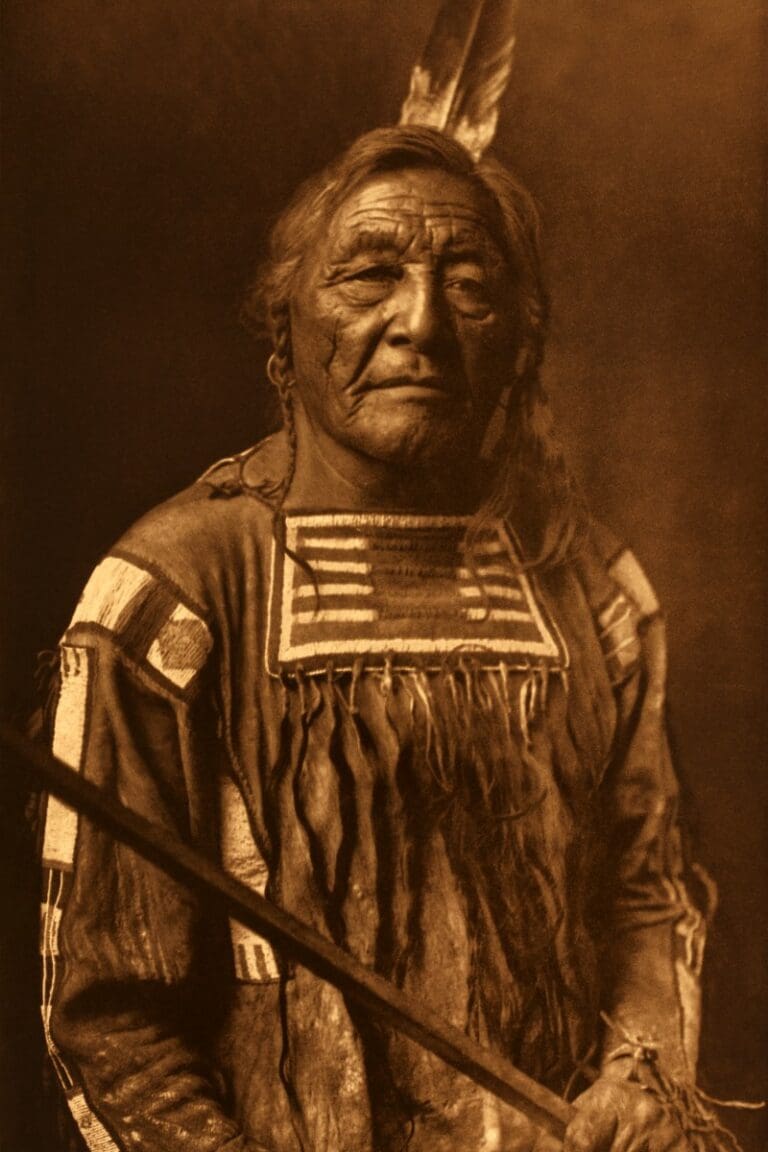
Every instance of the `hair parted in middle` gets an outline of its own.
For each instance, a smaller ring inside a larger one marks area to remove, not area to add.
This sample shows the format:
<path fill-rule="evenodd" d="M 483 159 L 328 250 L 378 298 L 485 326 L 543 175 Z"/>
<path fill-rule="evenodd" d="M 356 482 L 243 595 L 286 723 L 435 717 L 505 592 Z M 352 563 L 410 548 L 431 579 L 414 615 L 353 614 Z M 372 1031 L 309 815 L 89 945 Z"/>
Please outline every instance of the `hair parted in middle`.
<path fill-rule="evenodd" d="M 505 257 L 514 286 L 517 357 L 509 366 L 507 421 L 492 463 L 493 482 L 475 520 L 476 532 L 491 517 L 505 516 L 523 538 L 528 565 L 554 565 L 571 553 L 581 537 L 586 515 L 581 496 L 553 433 L 549 403 L 540 379 L 550 303 L 541 272 L 539 212 L 531 195 L 509 170 L 489 156 L 475 162 L 463 147 L 439 131 L 423 126 L 379 128 L 360 137 L 324 170 L 303 182 L 271 230 L 268 257 L 262 264 L 244 302 L 240 319 L 257 338 L 269 338 L 274 349 L 271 376 L 278 391 L 293 458 L 295 451 L 292 405 L 293 376 L 290 327 L 290 304 L 304 260 L 339 207 L 364 183 L 384 173 L 416 168 L 435 168 L 468 180 L 485 203 L 487 224 Z"/>

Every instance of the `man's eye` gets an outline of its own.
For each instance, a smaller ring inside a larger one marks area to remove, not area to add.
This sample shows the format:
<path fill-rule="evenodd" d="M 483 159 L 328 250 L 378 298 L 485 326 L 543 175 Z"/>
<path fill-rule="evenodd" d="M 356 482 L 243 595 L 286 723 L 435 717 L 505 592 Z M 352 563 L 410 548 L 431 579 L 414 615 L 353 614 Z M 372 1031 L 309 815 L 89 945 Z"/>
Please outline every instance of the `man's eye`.
<path fill-rule="evenodd" d="M 358 303 L 363 305 L 376 304 L 387 297 L 400 277 L 400 270 L 395 266 L 387 264 L 374 264 L 351 270 L 344 278 L 341 285 L 345 295 L 353 303 Z"/>
<path fill-rule="evenodd" d="M 486 295 L 486 288 L 485 283 L 475 278 L 465 277 L 451 278 L 447 280 L 446 287 L 452 290 L 465 293 L 468 295 Z"/>
<path fill-rule="evenodd" d="M 398 269 L 391 265 L 373 265 L 357 270 L 351 274 L 350 279 L 354 281 L 360 281 L 364 283 L 374 283 L 389 282 L 398 278 Z"/>
<path fill-rule="evenodd" d="M 492 306 L 491 296 L 488 286 L 484 281 L 474 277 L 462 276 L 453 276 L 445 280 L 444 288 L 447 296 L 452 305 L 459 311 L 475 318 L 482 318 L 490 313 Z"/>

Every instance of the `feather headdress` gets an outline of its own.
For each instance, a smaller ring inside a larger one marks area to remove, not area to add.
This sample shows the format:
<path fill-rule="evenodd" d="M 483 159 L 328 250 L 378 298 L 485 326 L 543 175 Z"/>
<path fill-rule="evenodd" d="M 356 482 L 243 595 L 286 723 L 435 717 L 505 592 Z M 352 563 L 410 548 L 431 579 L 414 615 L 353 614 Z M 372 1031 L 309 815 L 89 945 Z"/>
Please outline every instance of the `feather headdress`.
<path fill-rule="evenodd" d="M 445 0 L 439 11 L 423 54 L 411 73 L 410 90 L 402 108 L 400 123 L 437 128 L 458 141 L 477 161 L 492 141 L 497 125 L 499 104 L 510 77 L 515 40 L 513 25 L 517 5 L 516 0 Z"/>

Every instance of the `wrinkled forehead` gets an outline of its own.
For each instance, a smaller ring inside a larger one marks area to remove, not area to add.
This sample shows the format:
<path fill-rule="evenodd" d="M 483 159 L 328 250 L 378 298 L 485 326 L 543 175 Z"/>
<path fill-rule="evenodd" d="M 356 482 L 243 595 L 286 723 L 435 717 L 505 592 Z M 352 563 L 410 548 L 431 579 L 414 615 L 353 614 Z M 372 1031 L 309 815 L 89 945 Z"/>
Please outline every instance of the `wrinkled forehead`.
<path fill-rule="evenodd" d="M 466 247 L 487 253 L 492 258 L 502 260 L 501 248 L 495 237 L 496 229 L 489 202 L 468 180 L 438 169 L 413 169 L 372 177 L 351 193 L 334 214 L 327 233 L 329 256 L 343 258 L 361 247 L 392 247 L 400 249 L 440 251 L 453 247 Z"/>

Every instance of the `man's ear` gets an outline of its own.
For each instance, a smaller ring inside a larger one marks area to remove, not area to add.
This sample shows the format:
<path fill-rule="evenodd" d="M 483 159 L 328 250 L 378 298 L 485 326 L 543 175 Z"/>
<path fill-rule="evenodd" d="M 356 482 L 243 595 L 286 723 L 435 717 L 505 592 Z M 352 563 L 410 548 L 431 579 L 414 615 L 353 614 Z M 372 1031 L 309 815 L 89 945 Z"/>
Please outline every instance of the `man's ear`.
<path fill-rule="evenodd" d="M 291 333 L 291 315 L 290 308 L 286 307 L 281 313 L 273 329 L 272 335 L 273 351 L 268 360 L 267 371 L 270 380 L 279 392 L 293 385 L 294 381 Z"/>

